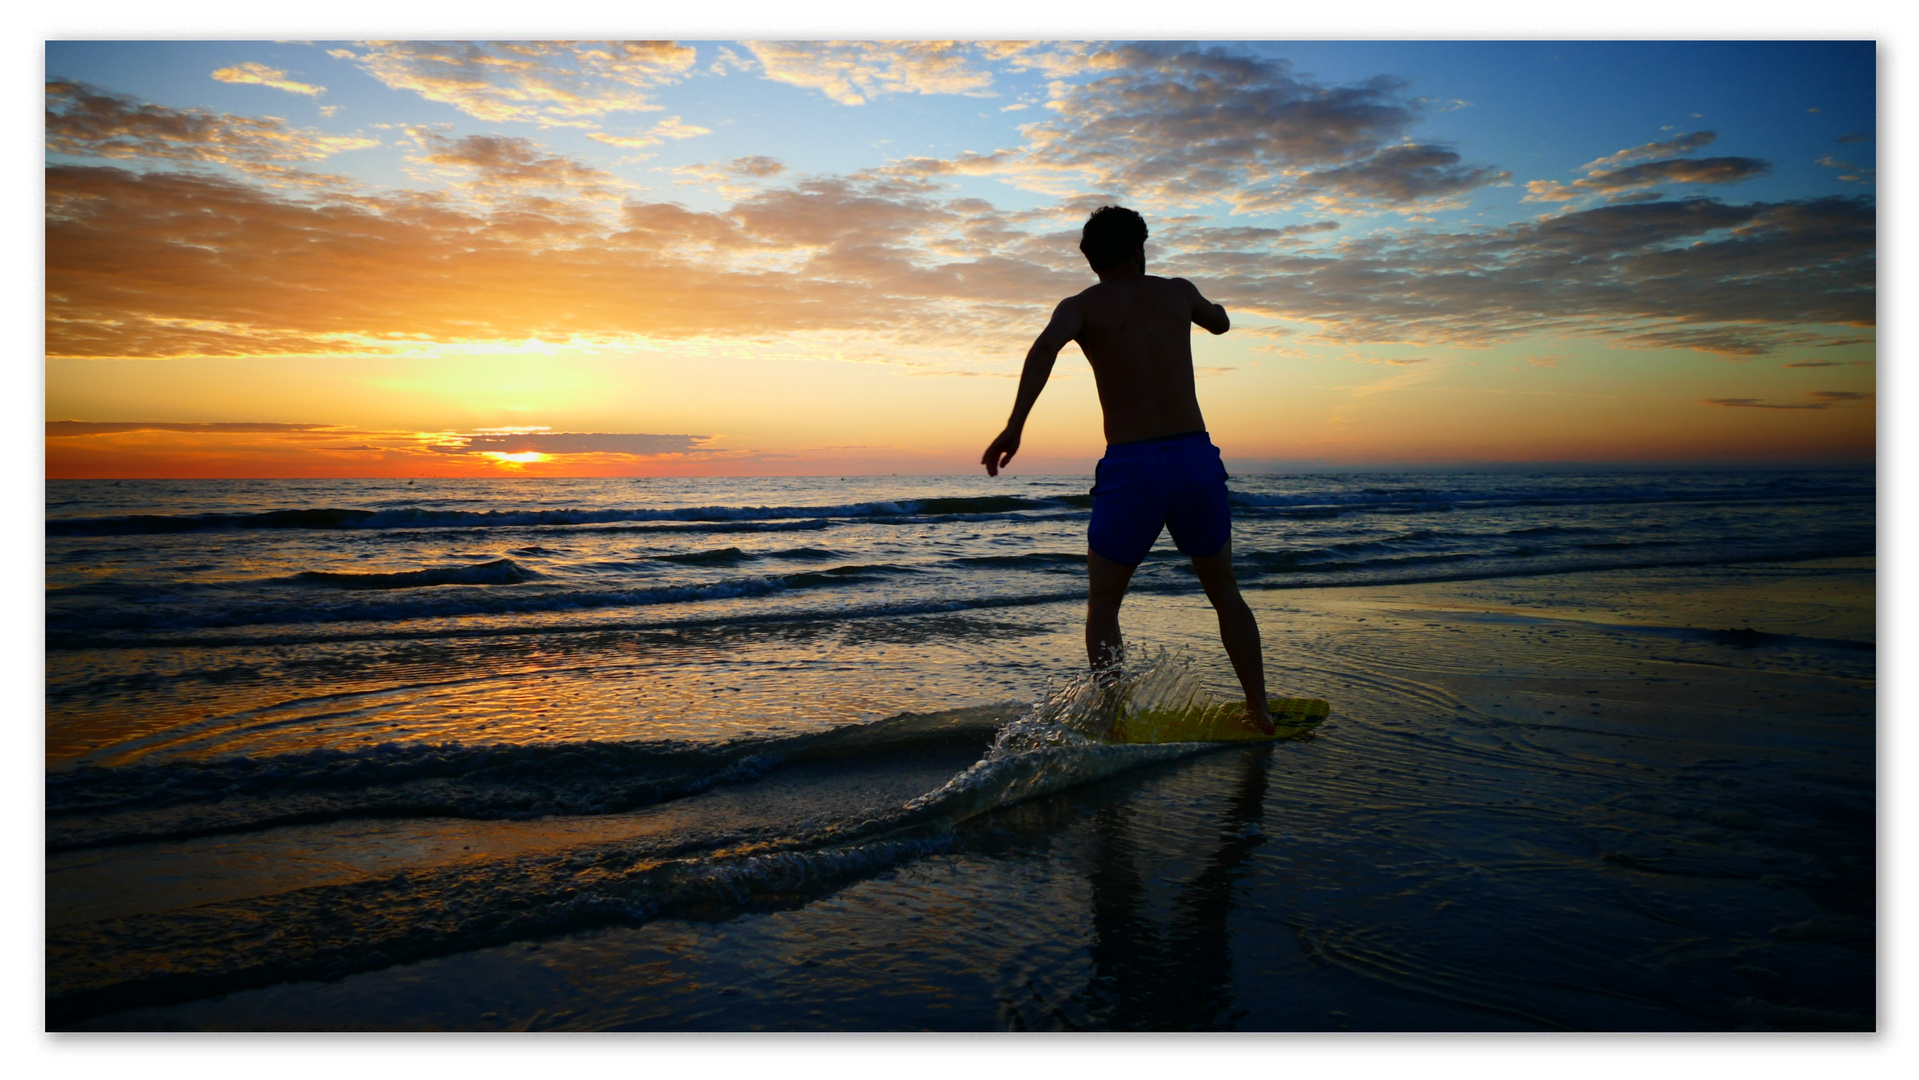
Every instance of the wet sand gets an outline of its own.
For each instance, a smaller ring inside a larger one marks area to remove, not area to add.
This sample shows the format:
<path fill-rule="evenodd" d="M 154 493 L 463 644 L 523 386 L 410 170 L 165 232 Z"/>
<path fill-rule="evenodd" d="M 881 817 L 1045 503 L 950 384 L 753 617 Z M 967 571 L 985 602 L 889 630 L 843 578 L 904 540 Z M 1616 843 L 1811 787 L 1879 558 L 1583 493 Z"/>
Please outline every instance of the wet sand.
<path fill-rule="evenodd" d="M 1862 1030 L 1875 1026 L 1875 604 L 1872 560 L 1856 559 L 1253 593 L 1275 691 L 1330 699 L 1334 716 L 1310 739 L 1213 751 L 1135 769 L 960 822 L 945 845 L 877 872 L 723 899 L 701 910 L 512 942 L 393 966 L 88 1017 L 72 1026 L 99 1029 L 639 1029 Z M 410 865 L 566 846 L 589 818 L 448 825 L 429 842 L 368 841 L 379 859 L 319 861 L 309 874 L 277 864 L 275 890 L 389 874 Z M 1187 648 L 1208 686 L 1231 687 L 1203 599 L 1144 595 L 1129 601 L 1123 623 L 1136 646 Z M 1025 611 L 1031 648 L 1070 657 L 1077 646 L 1076 609 L 1063 603 Z M 964 754 L 889 769 L 866 788 L 888 799 L 965 764 Z M 720 789 L 740 817 L 778 811 L 791 786 L 762 782 Z M 58 890 L 87 872 L 82 852 L 49 864 L 50 928 Z M 261 887 L 230 882 L 157 902 L 186 907 Z M 272 846 L 282 829 L 218 843 Z M 480 856 L 460 831 L 490 836 Z"/>

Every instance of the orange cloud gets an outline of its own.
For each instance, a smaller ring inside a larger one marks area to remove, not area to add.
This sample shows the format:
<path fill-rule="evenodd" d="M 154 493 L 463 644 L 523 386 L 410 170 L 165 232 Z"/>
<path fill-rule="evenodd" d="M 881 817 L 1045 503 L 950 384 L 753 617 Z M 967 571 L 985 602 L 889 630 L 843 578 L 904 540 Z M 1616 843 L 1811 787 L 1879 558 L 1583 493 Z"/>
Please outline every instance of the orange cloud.
<path fill-rule="evenodd" d="M 397 352 L 463 342 L 747 338 L 826 332 L 940 346 L 1017 348 L 1051 302 L 1084 286 L 1087 274 L 1068 233 L 1048 233 L 1080 211 L 1002 212 L 976 199 L 942 199 L 924 184 L 885 178 L 811 178 L 751 193 L 721 211 L 701 212 L 667 203 L 628 203 L 611 219 L 572 199 L 522 198 L 466 209 L 441 196 L 354 194 L 295 200 L 244 183 L 168 172 L 137 174 L 110 167 L 54 166 L 47 171 L 47 344 L 49 356 L 305 355 Z M 1150 254 L 1160 272 L 1203 277 L 1208 295 L 1247 315 L 1313 326 L 1318 341 L 1476 344 L 1550 330 L 1612 336 L 1633 347 L 1688 347 L 1725 355 L 1758 355 L 1784 345 L 1835 342 L 1806 324 L 1873 325 L 1875 214 L 1869 201 L 1830 199 L 1738 206 L 1703 200 L 1608 206 L 1496 229 L 1395 233 L 1294 250 L 1328 231 L 1318 224 L 1243 236 L 1173 226 L 1169 253 Z M 517 141 L 447 141 L 432 152 L 498 179 L 592 178 Z"/>
<path fill-rule="evenodd" d="M 874 96 L 891 93 L 946 94 L 978 94 L 992 84 L 992 73 L 974 65 L 975 48 L 970 43 L 946 41 L 877 42 L 746 42 L 768 79 L 818 91 L 841 105 L 861 105 Z"/>
<path fill-rule="evenodd" d="M 47 474 L 48 478 L 318 476 L 650 475 L 716 466 L 710 459 L 725 461 L 749 456 L 748 452 L 711 450 L 707 436 L 633 434 L 368 432 L 323 425 L 260 423 L 169 423 L 60 421 L 47 424 Z"/>
<path fill-rule="evenodd" d="M 683 122 L 680 117 L 674 116 L 658 122 L 641 136 L 618 136 L 600 132 L 589 133 L 588 138 L 608 144 L 630 149 L 641 149 L 659 144 L 668 139 L 680 140 L 710 134 L 712 129 Z"/>
<path fill-rule="evenodd" d="M 617 112 L 658 110 L 647 94 L 649 88 L 676 81 L 695 64 L 696 49 L 669 42 L 514 42 L 499 43 L 373 42 L 362 45 L 364 52 L 345 54 L 387 86 L 417 93 L 428 100 L 446 103 L 480 120 L 529 122 L 545 126 L 594 127 L 601 117 Z"/>
<path fill-rule="evenodd" d="M 541 188 L 556 189 L 579 195 L 611 195 L 621 182 L 611 174 L 562 155 L 549 154 L 534 140 L 513 136 L 473 135 L 451 140 L 427 129 L 409 127 L 406 132 L 422 150 L 412 160 L 435 167 L 444 173 L 473 176 L 468 186 L 478 191 Z"/>
<path fill-rule="evenodd" d="M 240 84 L 256 84 L 308 96 L 316 96 L 325 92 L 325 87 L 288 80 L 286 71 L 255 62 L 246 62 L 235 66 L 215 70 L 211 76 L 218 81 Z"/>

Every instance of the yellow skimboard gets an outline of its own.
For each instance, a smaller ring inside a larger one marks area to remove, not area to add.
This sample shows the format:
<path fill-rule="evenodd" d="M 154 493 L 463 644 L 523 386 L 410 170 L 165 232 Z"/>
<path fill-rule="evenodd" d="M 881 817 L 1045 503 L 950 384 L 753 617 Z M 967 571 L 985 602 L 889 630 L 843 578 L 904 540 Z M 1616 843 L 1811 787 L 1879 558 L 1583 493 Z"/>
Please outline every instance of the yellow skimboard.
<path fill-rule="evenodd" d="M 1119 718 L 1106 741 L 1118 743 L 1219 742 L 1275 741 L 1294 737 L 1313 729 L 1329 715 L 1330 705 L 1324 700 L 1296 698 L 1273 698 L 1267 703 L 1277 731 L 1270 735 L 1259 732 L 1244 721 L 1245 707 L 1243 701 L 1165 710 L 1121 710 Z"/>

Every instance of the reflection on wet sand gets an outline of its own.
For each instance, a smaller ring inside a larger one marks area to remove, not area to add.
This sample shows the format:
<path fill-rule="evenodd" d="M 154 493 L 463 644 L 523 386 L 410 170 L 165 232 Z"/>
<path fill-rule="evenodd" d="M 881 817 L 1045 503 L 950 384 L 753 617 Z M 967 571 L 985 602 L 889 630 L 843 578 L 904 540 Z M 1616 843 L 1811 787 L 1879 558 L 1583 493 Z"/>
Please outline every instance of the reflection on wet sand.
<path fill-rule="evenodd" d="M 1231 1026 L 1235 1009 L 1231 996 L 1232 952 L 1228 924 L 1243 863 L 1265 839 L 1258 828 L 1264 812 L 1271 747 L 1262 745 L 1235 751 L 1237 776 L 1220 817 L 1217 841 L 1197 874 L 1175 884 L 1169 912 L 1155 916 L 1142 861 L 1165 856 L 1142 837 L 1136 818 L 1152 809 L 1129 800 L 1102 807 L 1094 817 L 1095 843 L 1090 874 L 1093 939 L 1088 949 L 1096 971 L 1086 990 L 1082 1008 L 1104 1028 L 1115 1030 L 1212 1030 Z"/>

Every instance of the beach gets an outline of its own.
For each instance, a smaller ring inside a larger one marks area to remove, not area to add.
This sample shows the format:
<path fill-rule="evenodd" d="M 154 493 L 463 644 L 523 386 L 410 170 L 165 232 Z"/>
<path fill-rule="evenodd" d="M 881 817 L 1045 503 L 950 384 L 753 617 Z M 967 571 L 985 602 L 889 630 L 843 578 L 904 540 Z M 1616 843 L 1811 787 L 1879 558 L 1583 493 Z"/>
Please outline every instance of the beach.
<path fill-rule="evenodd" d="M 998 494 L 976 481 L 872 480 L 829 500 L 822 480 L 766 491 L 543 488 L 536 507 L 519 490 L 356 491 L 187 494 L 49 486 L 48 1025 L 107 1030 L 1871 1030 L 1875 1022 L 1875 575 L 1870 474 L 1236 478 L 1235 545 L 1275 693 L 1329 700 L 1332 716 L 1310 736 L 1264 746 L 1103 746 L 1062 721 L 1083 661 L 1075 540 L 1083 535 L 1085 478 L 1037 479 Z M 1180 670 L 1222 697 L 1234 686 L 1205 600 L 1171 551 L 1158 550 L 1121 615 L 1137 669 Z M 333 524 L 257 515 L 347 509 Z"/>

